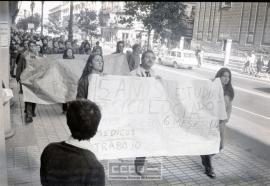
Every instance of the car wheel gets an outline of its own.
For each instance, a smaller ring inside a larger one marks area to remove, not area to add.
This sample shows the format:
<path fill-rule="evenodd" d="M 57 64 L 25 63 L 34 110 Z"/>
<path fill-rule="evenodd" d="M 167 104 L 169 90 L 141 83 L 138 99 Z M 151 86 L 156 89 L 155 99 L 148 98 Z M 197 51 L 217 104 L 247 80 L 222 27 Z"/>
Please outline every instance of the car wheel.
<path fill-rule="evenodd" d="M 173 61 L 175 62 L 173 64 L 174 68 L 178 68 L 177 62 Z"/>

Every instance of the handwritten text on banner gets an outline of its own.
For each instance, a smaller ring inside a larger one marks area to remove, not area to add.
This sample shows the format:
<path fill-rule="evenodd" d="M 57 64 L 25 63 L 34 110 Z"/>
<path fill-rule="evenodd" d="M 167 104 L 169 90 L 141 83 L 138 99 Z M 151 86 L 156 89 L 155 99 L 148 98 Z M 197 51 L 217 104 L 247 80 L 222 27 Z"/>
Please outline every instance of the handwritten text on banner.
<path fill-rule="evenodd" d="M 226 119 L 226 115 L 222 88 L 219 78 L 213 82 L 205 80 L 196 80 L 187 82 L 163 80 L 157 80 L 153 78 L 128 77 L 118 76 L 107 76 L 101 77 L 97 75 L 93 75 L 90 79 L 88 94 L 88 99 L 92 100 L 98 104 L 102 110 L 102 118 L 97 135 L 91 141 L 90 149 L 96 154 L 99 159 L 107 159 L 146 156 L 200 155 L 217 153 L 219 149 L 220 138 L 218 124 L 220 119 Z"/>

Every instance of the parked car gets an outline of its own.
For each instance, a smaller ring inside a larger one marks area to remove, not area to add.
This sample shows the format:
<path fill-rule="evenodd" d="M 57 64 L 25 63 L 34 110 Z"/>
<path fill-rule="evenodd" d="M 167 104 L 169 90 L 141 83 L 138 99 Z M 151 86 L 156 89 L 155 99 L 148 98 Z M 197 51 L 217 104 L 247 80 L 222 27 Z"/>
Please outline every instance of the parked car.
<path fill-rule="evenodd" d="M 169 66 L 173 66 L 174 68 L 178 68 L 191 69 L 198 64 L 198 61 L 194 51 L 188 50 L 173 49 L 165 52 L 165 54 L 163 55 L 158 56 L 158 63 L 164 65 Z"/>

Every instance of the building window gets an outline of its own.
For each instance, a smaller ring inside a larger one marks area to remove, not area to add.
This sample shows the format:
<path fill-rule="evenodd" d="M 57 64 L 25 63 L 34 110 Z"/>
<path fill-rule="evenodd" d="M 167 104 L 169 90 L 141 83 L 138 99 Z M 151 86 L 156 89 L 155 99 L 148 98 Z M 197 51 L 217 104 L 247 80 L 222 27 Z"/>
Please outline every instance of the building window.
<path fill-rule="evenodd" d="M 231 8 L 232 6 L 232 2 L 222 2 L 221 4 L 221 8 Z"/>

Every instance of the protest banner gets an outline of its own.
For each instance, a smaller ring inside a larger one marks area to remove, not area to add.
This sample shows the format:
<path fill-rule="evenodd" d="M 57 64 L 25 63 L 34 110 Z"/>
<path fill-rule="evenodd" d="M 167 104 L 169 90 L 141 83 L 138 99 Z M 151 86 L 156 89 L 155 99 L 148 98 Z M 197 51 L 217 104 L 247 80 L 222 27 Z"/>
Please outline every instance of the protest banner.
<path fill-rule="evenodd" d="M 120 54 L 115 54 L 107 55 L 103 57 L 104 59 L 104 72 L 105 74 L 116 75 L 129 75 L 130 71 L 128 64 L 126 55 L 124 54 L 118 53 Z"/>
<path fill-rule="evenodd" d="M 50 54 L 40 58 L 33 59 L 27 58 L 27 67 L 23 72 L 21 76 L 21 80 L 23 87 L 23 95 L 24 101 L 31 102 L 39 104 L 44 104 L 65 103 L 72 100 L 76 98 L 78 82 L 89 55 L 75 55 L 75 59 L 63 59 L 63 54 Z M 112 54 L 110 55 L 104 56 L 104 73 L 112 75 L 129 75 L 129 69 L 128 64 L 126 58 L 124 54 Z"/>
<path fill-rule="evenodd" d="M 82 73 L 82 71 L 85 65 L 85 60 L 79 59 L 64 59 L 51 56 L 48 55 L 48 57 L 46 57 L 35 59 L 27 59 L 27 66 L 21 75 L 21 79 L 23 87 L 23 95 L 24 101 L 31 102 L 39 104 L 46 104 L 63 103 L 74 100 L 76 98 L 77 88 L 78 81 Z"/>
<path fill-rule="evenodd" d="M 89 148 L 96 154 L 99 159 L 109 159 L 148 156 L 198 155 L 218 153 L 220 141 L 219 128 L 219 120 L 227 119 L 225 108 L 223 92 L 220 79 L 216 79 L 214 82 L 206 80 L 196 80 L 183 82 L 179 81 L 159 80 L 152 78 L 131 77 L 117 76 L 104 76 L 92 75 L 89 84 L 88 99 L 97 103 L 100 107 L 102 111 L 102 118 L 96 136 L 90 142 Z"/>

